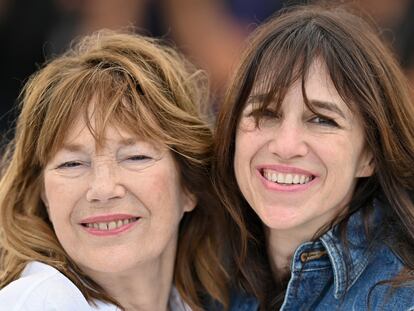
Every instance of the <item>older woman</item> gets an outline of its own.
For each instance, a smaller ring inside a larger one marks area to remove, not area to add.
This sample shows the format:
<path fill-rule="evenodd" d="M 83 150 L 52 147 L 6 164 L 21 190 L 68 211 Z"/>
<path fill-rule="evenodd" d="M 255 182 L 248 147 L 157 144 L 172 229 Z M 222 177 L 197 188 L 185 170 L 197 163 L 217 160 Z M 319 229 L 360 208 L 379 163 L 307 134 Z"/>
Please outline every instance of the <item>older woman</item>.
<path fill-rule="evenodd" d="M 214 169 L 214 178 L 223 203 L 233 219 L 230 236 L 235 264 L 235 280 L 240 293 L 232 302 L 245 310 L 406 310 L 414 308 L 414 207 L 412 195 L 414 188 L 414 109 L 406 82 L 395 61 L 370 27 L 358 17 L 340 8 L 326 9 L 322 7 L 304 6 L 287 11 L 263 25 L 254 35 L 235 77 L 220 115 L 217 127 Z M 257 301 L 239 302 L 241 296 L 254 296 Z"/>
<path fill-rule="evenodd" d="M 199 114 L 199 106 L 205 96 L 199 74 L 173 50 L 153 40 L 128 34 L 102 32 L 85 38 L 64 55 L 52 61 L 31 78 L 25 88 L 15 139 L 11 145 L 0 183 L 1 249 L 0 309 L 17 310 L 202 310 L 206 296 L 226 304 L 225 276 L 217 254 L 217 227 L 220 222 L 208 176 L 212 142 L 211 131 Z"/>

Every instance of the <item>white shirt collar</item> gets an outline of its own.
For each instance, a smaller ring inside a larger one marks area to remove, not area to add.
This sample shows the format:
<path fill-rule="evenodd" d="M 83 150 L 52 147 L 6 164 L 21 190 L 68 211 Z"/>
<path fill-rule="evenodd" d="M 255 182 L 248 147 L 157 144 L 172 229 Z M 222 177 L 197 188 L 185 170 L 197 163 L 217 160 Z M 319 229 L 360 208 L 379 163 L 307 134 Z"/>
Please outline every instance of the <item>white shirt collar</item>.
<path fill-rule="evenodd" d="M 172 287 L 169 300 L 169 307 L 171 311 L 192 311 L 190 307 L 184 302 L 175 286 L 172 286 Z"/>

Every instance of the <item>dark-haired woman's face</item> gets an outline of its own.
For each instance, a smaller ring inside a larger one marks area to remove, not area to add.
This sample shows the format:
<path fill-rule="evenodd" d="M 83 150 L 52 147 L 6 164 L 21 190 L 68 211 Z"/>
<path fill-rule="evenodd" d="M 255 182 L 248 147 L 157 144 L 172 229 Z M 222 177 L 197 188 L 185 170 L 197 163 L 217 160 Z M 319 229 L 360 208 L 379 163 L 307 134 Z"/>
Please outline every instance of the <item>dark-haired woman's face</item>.
<path fill-rule="evenodd" d="M 261 219 L 272 230 L 301 230 L 313 235 L 319 228 L 329 222 L 346 207 L 352 196 L 358 178 L 372 175 L 371 155 L 364 146 L 364 135 L 360 121 L 349 109 L 338 94 L 331 81 L 322 62 L 316 60 L 312 65 L 305 85 L 308 98 L 315 110 L 316 114 L 309 110 L 303 100 L 300 81 L 292 85 L 283 101 L 280 111 L 273 111 L 271 105 L 262 117 L 257 128 L 253 116 L 263 94 L 257 89 L 253 89 L 242 115 L 237 132 L 234 164 L 236 178 L 240 189 L 245 198 Z"/>

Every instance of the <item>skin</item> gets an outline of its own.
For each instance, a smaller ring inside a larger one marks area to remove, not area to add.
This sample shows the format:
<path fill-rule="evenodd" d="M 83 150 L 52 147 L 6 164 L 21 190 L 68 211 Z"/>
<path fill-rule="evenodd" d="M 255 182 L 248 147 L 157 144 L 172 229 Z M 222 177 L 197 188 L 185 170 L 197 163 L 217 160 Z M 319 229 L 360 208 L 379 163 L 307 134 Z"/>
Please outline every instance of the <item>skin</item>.
<path fill-rule="evenodd" d="M 46 205 L 58 239 L 67 253 L 85 272 L 128 310 L 167 310 L 168 301 L 172 283 L 174 263 L 177 245 L 178 227 L 184 213 L 192 210 L 196 204 L 194 197 L 182 188 L 176 164 L 170 151 L 132 135 L 115 127 L 109 126 L 105 133 L 106 140 L 103 148 L 97 148 L 94 138 L 86 127 L 83 120 L 79 119 L 74 127 L 68 131 L 68 136 L 62 147 L 47 165 L 44 171 L 44 189 L 43 199 Z M 91 234 L 83 224 L 90 217 L 114 215 L 125 214 L 139 218 L 129 229 L 116 234 L 103 236 Z"/>
<path fill-rule="evenodd" d="M 305 241 L 309 241 L 320 228 L 329 223 L 342 212 L 345 211 L 354 191 L 358 178 L 370 176 L 373 172 L 372 156 L 365 146 L 362 126 L 357 116 L 352 113 L 335 89 L 327 73 L 324 63 L 317 59 L 311 66 L 305 86 L 308 99 L 315 104 L 317 115 L 313 113 L 305 106 L 299 81 L 292 85 L 285 97 L 279 112 L 273 111 L 271 106 L 257 128 L 252 114 L 262 94 L 259 87 L 254 88 L 244 110 L 237 132 L 234 164 L 236 178 L 240 189 L 247 201 L 263 222 L 267 230 L 269 254 L 275 270 L 286 271 L 290 263 L 290 259 L 297 247 Z M 264 175 L 278 173 L 310 177 L 310 182 L 302 184 L 278 184 L 267 179 Z"/>

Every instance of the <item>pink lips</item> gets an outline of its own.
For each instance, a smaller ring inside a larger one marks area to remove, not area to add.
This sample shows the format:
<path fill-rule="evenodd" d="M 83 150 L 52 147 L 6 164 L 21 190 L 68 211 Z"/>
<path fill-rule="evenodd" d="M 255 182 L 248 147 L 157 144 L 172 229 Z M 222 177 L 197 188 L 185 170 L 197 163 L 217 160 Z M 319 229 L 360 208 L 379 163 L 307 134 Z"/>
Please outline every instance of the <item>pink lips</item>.
<path fill-rule="evenodd" d="M 93 235 L 98 236 L 112 236 L 117 235 L 128 230 L 134 226 L 139 222 L 140 217 L 128 214 L 112 214 L 108 215 L 102 215 L 90 217 L 84 219 L 80 221 L 80 224 L 85 231 Z M 108 223 L 113 222 L 124 221 L 126 220 L 130 220 L 130 222 L 117 227 L 113 229 L 104 230 L 92 227 L 88 227 L 87 224 L 100 223 Z"/>
<path fill-rule="evenodd" d="M 297 192 L 306 190 L 310 187 L 314 185 L 319 180 L 318 176 L 306 170 L 295 167 L 280 165 L 262 165 L 256 167 L 256 172 L 260 180 L 263 184 L 268 190 L 288 193 L 291 192 Z M 264 169 L 267 169 L 287 174 L 297 174 L 309 176 L 313 176 L 312 180 L 305 184 L 294 184 L 286 185 L 280 184 L 270 181 L 263 176 L 262 173 Z"/>

